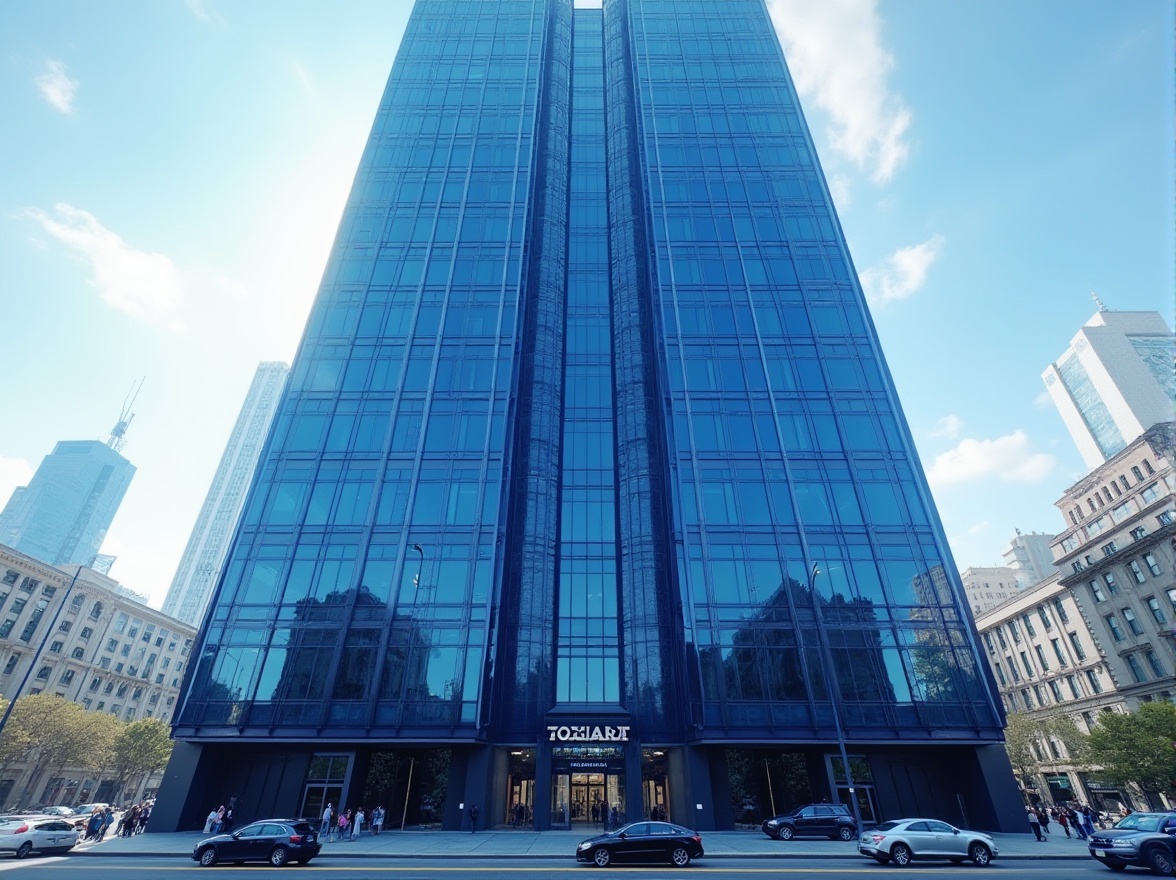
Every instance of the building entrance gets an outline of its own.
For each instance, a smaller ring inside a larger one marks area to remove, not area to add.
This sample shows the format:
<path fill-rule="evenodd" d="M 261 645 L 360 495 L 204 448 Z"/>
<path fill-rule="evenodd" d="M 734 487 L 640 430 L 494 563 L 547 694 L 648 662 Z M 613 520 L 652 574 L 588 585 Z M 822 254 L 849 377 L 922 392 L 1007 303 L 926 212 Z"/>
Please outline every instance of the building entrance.
<path fill-rule="evenodd" d="M 616 827 L 627 821 L 624 779 L 624 760 L 620 749 L 596 748 L 557 748 L 553 753 L 550 826 L 554 829 L 606 829 Z"/>

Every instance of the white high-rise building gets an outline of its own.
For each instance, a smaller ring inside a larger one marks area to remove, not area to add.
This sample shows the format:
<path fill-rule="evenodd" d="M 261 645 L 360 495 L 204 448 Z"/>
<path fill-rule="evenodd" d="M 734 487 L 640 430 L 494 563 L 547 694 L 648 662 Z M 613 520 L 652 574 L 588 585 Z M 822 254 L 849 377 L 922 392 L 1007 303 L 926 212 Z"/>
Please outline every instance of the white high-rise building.
<path fill-rule="evenodd" d="M 1028 574 L 1030 584 L 1035 584 L 1055 574 L 1057 570 L 1053 560 L 1052 545 L 1054 538 L 1052 534 L 1035 532 L 1025 533 L 1018 530 L 1003 555 L 1006 567 Z"/>
<path fill-rule="evenodd" d="M 194 626 L 199 626 L 240 515 L 250 482 L 283 390 L 289 366 L 280 362 L 263 362 L 258 367 L 163 605 L 164 613 Z"/>
<path fill-rule="evenodd" d="M 1153 425 L 1175 419 L 1176 381 L 1173 371 L 1176 354 L 1176 340 L 1160 313 L 1099 310 L 1075 335 L 1067 349 L 1043 374 L 1043 380 L 1087 466 L 1094 469 L 1117 454 Z"/>

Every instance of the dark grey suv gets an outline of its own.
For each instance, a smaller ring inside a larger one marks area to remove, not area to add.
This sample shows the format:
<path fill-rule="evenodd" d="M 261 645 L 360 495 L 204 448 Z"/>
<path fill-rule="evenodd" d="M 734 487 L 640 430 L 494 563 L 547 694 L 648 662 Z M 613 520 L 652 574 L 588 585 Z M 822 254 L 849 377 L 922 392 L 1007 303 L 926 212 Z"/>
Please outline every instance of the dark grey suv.
<path fill-rule="evenodd" d="M 1157 875 L 1171 875 L 1176 861 L 1176 812 L 1135 812 L 1120 820 L 1112 829 L 1096 832 L 1088 841 L 1090 855 L 1114 871 L 1123 871 L 1128 866 L 1147 868 Z"/>
<path fill-rule="evenodd" d="M 768 819 L 762 823 L 761 828 L 766 835 L 772 839 L 787 840 L 800 836 L 818 836 L 849 841 L 856 839 L 858 830 L 856 822 L 845 805 L 824 803 L 807 805 L 795 809 L 785 814 Z"/>

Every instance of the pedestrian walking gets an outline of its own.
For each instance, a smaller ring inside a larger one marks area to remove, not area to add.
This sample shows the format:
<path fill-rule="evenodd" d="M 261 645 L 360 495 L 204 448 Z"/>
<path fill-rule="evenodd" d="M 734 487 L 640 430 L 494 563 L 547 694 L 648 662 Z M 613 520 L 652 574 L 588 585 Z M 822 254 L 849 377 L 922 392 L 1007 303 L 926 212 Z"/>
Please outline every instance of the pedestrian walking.
<path fill-rule="evenodd" d="M 1069 820 L 1065 808 L 1061 808 L 1057 810 L 1055 817 L 1059 825 L 1065 833 L 1067 839 L 1071 839 L 1069 824 Z"/>
<path fill-rule="evenodd" d="M 1028 808 L 1027 813 L 1028 820 L 1031 828 L 1038 842 L 1044 842 L 1045 838 L 1043 835 L 1040 822 L 1040 818 L 1036 810 L 1032 808 Z"/>
<path fill-rule="evenodd" d="M 208 834 L 213 833 L 213 829 L 217 818 L 217 811 L 213 808 L 207 815 L 203 833 Z"/>
<path fill-rule="evenodd" d="M 333 803 L 328 802 L 321 815 L 320 830 L 319 834 L 320 838 L 324 837 L 329 839 L 331 835 L 332 829 Z"/>
<path fill-rule="evenodd" d="M 378 836 L 382 830 L 385 818 L 385 811 L 382 805 L 378 805 L 373 812 L 371 822 L 372 824 L 373 834 Z"/>
<path fill-rule="evenodd" d="M 470 806 L 469 812 L 471 823 L 471 833 L 476 833 L 479 811 L 479 805 L 475 803 Z"/>
<path fill-rule="evenodd" d="M 1086 832 L 1088 837 L 1092 837 L 1094 833 L 1094 812 L 1088 804 L 1082 806 L 1081 811 L 1083 828 Z"/>
<path fill-rule="evenodd" d="M 1049 831 L 1049 814 L 1047 810 L 1039 809 L 1038 814 L 1041 827 L 1043 833 L 1048 837 Z"/>
<path fill-rule="evenodd" d="M 362 832 L 362 827 L 366 817 L 364 808 L 360 807 L 356 812 L 351 827 L 351 836 L 350 838 L 353 842 Z"/>
<path fill-rule="evenodd" d="M 351 810 L 343 811 L 341 810 L 338 817 L 337 824 L 340 842 L 347 839 L 350 824 Z"/>

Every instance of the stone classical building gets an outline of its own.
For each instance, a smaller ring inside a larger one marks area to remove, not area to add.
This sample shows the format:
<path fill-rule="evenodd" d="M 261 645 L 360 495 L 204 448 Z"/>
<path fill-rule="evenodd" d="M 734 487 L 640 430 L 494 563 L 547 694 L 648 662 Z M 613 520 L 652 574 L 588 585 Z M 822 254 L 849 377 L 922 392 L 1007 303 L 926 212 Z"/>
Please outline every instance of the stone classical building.
<path fill-rule="evenodd" d="M 195 632 L 194 628 L 145 605 L 146 600 L 108 577 L 81 566 L 52 567 L 6 546 L 0 546 L 0 693 L 8 700 L 44 692 L 76 702 L 93 711 L 108 712 L 127 722 L 152 717 L 171 722 Z M 49 777 L 47 768 L 18 764 L 0 768 L 0 808 L 103 800 L 110 792 L 110 782 L 66 769 L 61 775 Z"/>
<path fill-rule="evenodd" d="M 1176 477 L 1172 465 L 1176 425 L 1170 422 L 1154 426 L 1117 455 L 1069 488 L 1057 504 L 1069 526 L 1054 539 L 1054 551 L 1060 574 L 1019 593 L 976 618 L 1006 709 L 1043 717 L 1066 713 L 1087 733 L 1101 711 L 1130 712 L 1143 702 L 1176 698 Z M 1075 797 L 1108 807 L 1117 805 L 1145 806 L 1136 794 L 1099 783 L 1098 776 L 1071 765 L 1062 744 L 1051 739 L 1038 744 L 1045 771 L 1042 782 L 1054 801 Z"/>

